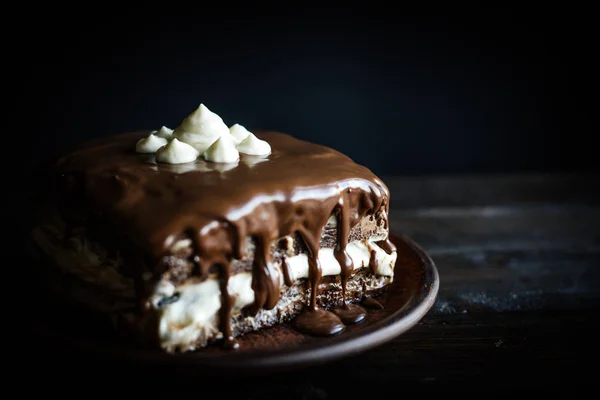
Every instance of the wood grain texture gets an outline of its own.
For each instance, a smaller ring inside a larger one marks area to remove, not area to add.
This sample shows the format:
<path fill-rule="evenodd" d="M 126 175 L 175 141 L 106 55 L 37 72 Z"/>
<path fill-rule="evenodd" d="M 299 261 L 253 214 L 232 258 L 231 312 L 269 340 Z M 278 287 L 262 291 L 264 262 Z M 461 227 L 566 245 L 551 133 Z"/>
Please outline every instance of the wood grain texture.
<path fill-rule="evenodd" d="M 391 342 L 359 355 L 309 370 L 260 378 L 249 378 L 225 387 L 230 398 L 248 399 L 294 398 L 303 399 L 347 398 L 367 389 L 383 393 L 390 387 L 400 391 L 482 390 L 511 393 L 516 387 L 534 386 L 536 390 L 577 387 L 593 382 L 595 368 L 587 368 L 583 362 L 593 357 L 600 332 L 596 325 L 600 309 L 600 176 L 505 175 L 501 176 L 481 176 L 384 178 L 392 193 L 390 224 L 395 233 L 408 235 L 426 250 L 436 263 L 441 279 L 438 299 L 428 315 L 413 329 Z M 142 372 L 141 366 L 99 364 L 117 380 L 126 383 L 132 371 Z M 179 377 L 168 377 L 171 388 L 190 389 L 202 384 Z M 166 380 L 149 370 L 144 380 Z M 37 367 L 45 368 L 41 360 Z M 90 375 L 81 374 L 80 380 Z"/>

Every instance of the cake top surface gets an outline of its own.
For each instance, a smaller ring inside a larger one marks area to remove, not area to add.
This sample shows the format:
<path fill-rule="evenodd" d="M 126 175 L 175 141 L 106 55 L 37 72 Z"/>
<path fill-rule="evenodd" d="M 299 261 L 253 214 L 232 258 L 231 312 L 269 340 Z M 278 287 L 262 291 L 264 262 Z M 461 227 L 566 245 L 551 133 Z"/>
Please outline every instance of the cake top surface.
<path fill-rule="evenodd" d="M 336 150 L 276 132 L 256 132 L 256 138 L 266 141 L 271 147 L 269 155 L 256 155 L 240 154 L 235 162 L 212 162 L 199 158 L 192 162 L 173 164 L 157 162 L 157 154 L 144 154 L 135 151 L 136 143 L 149 134 L 148 130 L 98 138 L 85 144 L 62 157 L 56 163 L 61 195 L 71 200 L 66 208 L 85 207 L 111 223 L 119 225 L 120 230 L 150 253 L 159 257 L 180 235 L 189 233 L 203 237 L 201 254 L 236 254 L 240 251 L 231 247 L 241 235 L 254 235 L 268 239 L 274 239 L 297 231 L 317 233 L 337 206 L 347 211 L 350 225 L 365 215 L 384 209 L 388 203 L 389 193 L 384 183 L 367 168 L 356 163 L 352 159 Z"/>

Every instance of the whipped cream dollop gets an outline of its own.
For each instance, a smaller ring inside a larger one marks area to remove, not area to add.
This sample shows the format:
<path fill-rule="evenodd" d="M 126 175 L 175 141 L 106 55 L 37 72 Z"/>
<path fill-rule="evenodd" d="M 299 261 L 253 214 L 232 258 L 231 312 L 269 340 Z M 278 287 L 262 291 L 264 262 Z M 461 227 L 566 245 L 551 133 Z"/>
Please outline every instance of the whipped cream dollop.
<path fill-rule="evenodd" d="M 245 139 L 250 135 L 250 131 L 249 131 L 243 126 L 239 124 L 235 124 L 229 128 L 230 133 L 233 137 L 236 145 L 243 141 Z"/>
<path fill-rule="evenodd" d="M 191 113 L 173 130 L 163 125 L 159 130 L 151 131 L 147 137 L 139 140 L 136 144 L 136 152 L 141 153 L 156 153 L 156 161 L 161 163 L 178 164 L 189 163 L 196 160 L 201 154 L 206 161 L 231 164 L 239 161 L 240 153 L 249 156 L 268 156 L 271 152 L 271 146 L 265 141 L 258 138 L 242 125 L 237 123 L 228 128 L 221 117 L 207 108 L 204 104 L 200 104 L 198 108 Z M 251 165 L 265 160 L 248 160 Z M 227 169 L 233 168 L 227 165 Z"/>
<path fill-rule="evenodd" d="M 249 135 L 237 145 L 237 149 L 240 153 L 248 155 L 262 156 L 267 155 L 271 153 L 271 146 L 265 141 L 257 138 L 253 133 L 249 133 Z"/>
<path fill-rule="evenodd" d="M 234 140 L 232 136 L 228 134 L 223 135 L 206 150 L 203 156 L 205 160 L 213 162 L 222 163 L 231 163 L 235 162 L 239 160 L 239 153 L 235 146 Z"/>
<path fill-rule="evenodd" d="M 176 138 L 174 138 L 165 145 L 157 150 L 156 155 L 156 161 L 171 164 L 178 164 L 192 162 L 198 158 L 199 152 L 192 146 L 186 143 L 181 142 Z"/>
<path fill-rule="evenodd" d="M 167 139 L 160 137 L 155 134 L 151 133 L 145 138 L 140 139 L 136 144 L 136 152 L 141 153 L 154 153 L 161 147 L 167 144 Z"/>
<path fill-rule="evenodd" d="M 163 126 L 157 131 L 152 131 L 151 133 L 159 137 L 169 140 L 172 138 L 173 130 L 165 126 Z"/>
<path fill-rule="evenodd" d="M 226 134 L 229 135 L 229 129 L 223 121 L 221 117 L 209 110 L 204 104 L 200 104 L 200 106 L 184 119 L 180 125 L 173 131 L 173 137 L 194 147 L 201 154 L 203 153 L 222 136 Z"/>

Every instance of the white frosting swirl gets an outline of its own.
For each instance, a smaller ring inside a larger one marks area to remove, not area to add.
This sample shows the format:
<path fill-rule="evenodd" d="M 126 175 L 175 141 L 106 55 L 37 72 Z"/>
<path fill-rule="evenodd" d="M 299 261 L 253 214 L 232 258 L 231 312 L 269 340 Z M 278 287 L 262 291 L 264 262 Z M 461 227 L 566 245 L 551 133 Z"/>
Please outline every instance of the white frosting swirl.
<path fill-rule="evenodd" d="M 154 131 L 150 133 L 154 134 L 159 137 L 169 140 L 172 138 L 173 130 L 165 126 L 162 126 L 158 131 Z"/>
<path fill-rule="evenodd" d="M 156 153 L 156 162 L 175 164 L 189 163 L 197 159 L 201 154 L 206 161 L 229 164 L 236 163 L 240 158 L 240 153 L 250 156 L 268 156 L 271 152 L 271 147 L 266 141 L 259 139 L 243 126 L 237 123 L 228 128 L 221 117 L 209 110 L 204 104 L 200 104 L 198 108 L 186 117 L 174 131 L 164 125 L 158 130 L 152 131 L 148 137 L 139 140 L 136 144 L 136 151 L 140 153 Z M 264 160 L 249 160 L 249 166 Z"/>
<path fill-rule="evenodd" d="M 248 155 L 267 155 L 271 153 L 271 146 L 265 141 L 257 138 L 254 134 L 250 133 L 248 136 L 237 145 L 237 149 L 240 153 Z"/>
<path fill-rule="evenodd" d="M 233 137 L 236 145 L 238 144 L 245 139 L 250 135 L 250 131 L 249 131 L 243 126 L 239 124 L 235 124 L 229 128 L 230 133 Z"/>
<path fill-rule="evenodd" d="M 156 161 L 159 162 L 171 164 L 178 164 L 192 162 L 196 160 L 200 153 L 195 148 L 188 144 L 181 142 L 177 138 L 173 138 L 168 144 L 158 149 L 156 156 Z"/>
<path fill-rule="evenodd" d="M 145 138 L 140 139 L 136 144 L 136 152 L 141 153 L 154 153 L 161 147 L 167 144 L 167 139 L 163 138 L 151 133 Z"/>
<path fill-rule="evenodd" d="M 173 137 L 194 147 L 199 153 L 203 153 L 221 136 L 229 133 L 229 129 L 220 116 L 210 111 L 204 104 L 200 104 L 200 106 L 183 120 L 181 124 L 174 130 Z"/>
<path fill-rule="evenodd" d="M 213 162 L 224 163 L 230 163 L 238 161 L 239 157 L 239 153 L 235 146 L 234 140 L 231 135 L 227 134 L 222 136 L 214 143 L 208 148 L 204 154 L 205 160 Z"/>

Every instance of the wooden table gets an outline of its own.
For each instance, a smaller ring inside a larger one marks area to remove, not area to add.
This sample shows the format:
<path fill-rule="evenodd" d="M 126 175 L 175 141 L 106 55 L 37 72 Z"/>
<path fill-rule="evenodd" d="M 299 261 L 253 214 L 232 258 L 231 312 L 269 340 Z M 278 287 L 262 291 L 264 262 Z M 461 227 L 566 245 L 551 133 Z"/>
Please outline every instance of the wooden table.
<path fill-rule="evenodd" d="M 407 391 L 483 390 L 487 393 L 513 392 L 517 387 L 530 386 L 537 389 L 576 388 L 583 384 L 595 382 L 597 369 L 595 356 L 600 330 L 596 327 L 600 306 L 600 176 L 532 175 L 386 178 L 392 194 L 390 224 L 393 232 L 408 234 L 428 252 L 438 267 L 441 283 L 437 302 L 423 320 L 413 329 L 389 343 L 363 354 L 311 369 L 259 378 L 250 377 L 242 381 L 229 381 L 223 376 L 225 392 L 239 399 L 288 398 L 307 399 L 346 398 L 368 389 L 383 393 L 389 388 L 398 399 Z M 179 380 L 175 377 L 149 376 L 133 386 L 160 389 L 192 389 L 201 394 L 204 382 Z M 129 377 L 121 372 L 112 377 L 126 383 Z M 116 367 L 107 365 L 102 376 L 108 377 Z"/>

